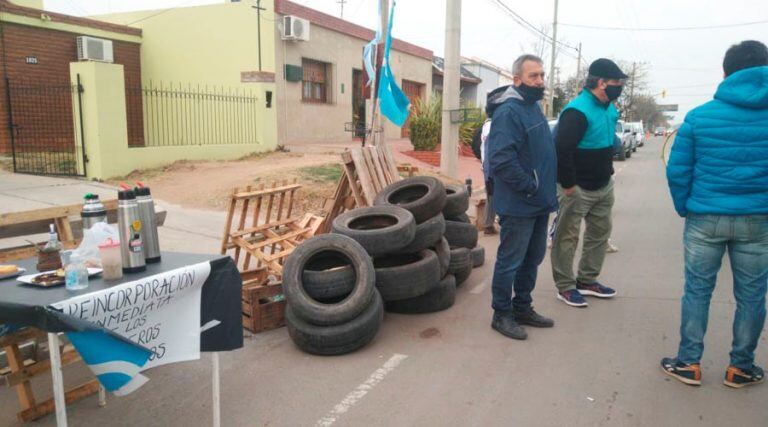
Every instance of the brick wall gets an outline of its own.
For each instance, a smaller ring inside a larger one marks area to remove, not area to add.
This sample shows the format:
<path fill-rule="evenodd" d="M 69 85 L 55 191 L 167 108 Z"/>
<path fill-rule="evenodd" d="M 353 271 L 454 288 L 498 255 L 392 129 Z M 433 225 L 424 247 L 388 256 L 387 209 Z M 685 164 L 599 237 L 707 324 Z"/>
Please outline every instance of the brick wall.
<path fill-rule="evenodd" d="M 65 85 L 69 83 L 69 63 L 77 60 L 76 38 L 78 34 L 8 23 L 3 23 L 0 41 L 0 103 L 0 152 L 10 152 L 11 144 L 8 126 L 8 111 L 6 77 L 11 80 L 12 85 L 23 82 L 35 85 Z M 114 59 L 116 64 L 123 64 L 126 81 L 141 81 L 140 44 L 121 41 L 113 41 Z M 138 113 L 129 115 L 132 119 L 128 127 L 129 140 L 132 145 L 143 145 L 143 127 L 141 109 L 141 96 L 134 91 L 126 91 L 127 108 L 138 109 Z M 25 59 L 30 56 L 37 58 L 37 64 L 27 64 Z M 50 117 L 67 117 L 67 114 L 51 114 Z"/>

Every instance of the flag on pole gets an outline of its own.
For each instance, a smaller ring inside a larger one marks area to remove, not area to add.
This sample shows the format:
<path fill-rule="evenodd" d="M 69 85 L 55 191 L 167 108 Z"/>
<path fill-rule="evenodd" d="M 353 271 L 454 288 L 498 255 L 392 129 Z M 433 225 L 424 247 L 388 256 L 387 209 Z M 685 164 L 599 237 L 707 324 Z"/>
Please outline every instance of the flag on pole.
<path fill-rule="evenodd" d="M 392 32 L 394 11 L 396 2 L 393 0 L 389 18 L 385 49 L 380 78 L 378 91 L 378 95 L 380 102 L 381 113 L 396 125 L 402 127 L 408 118 L 409 113 L 410 101 L 397 84 L 389 64 L 389 60 L 392 37 Z"/>
<path fill-rule="evenodd" d="M 363 61 L 368 77 L 368 81 L 365 85 L 371 85 L 375 76 L 375 70 L 374 57 L 377 45 L 378 45 L 381 39 L 381 16 L 382 12 L 381 7 L 381 3 L 379 3 L 378 16 L 378 24 L 374 39 L 365 45 Z"/>

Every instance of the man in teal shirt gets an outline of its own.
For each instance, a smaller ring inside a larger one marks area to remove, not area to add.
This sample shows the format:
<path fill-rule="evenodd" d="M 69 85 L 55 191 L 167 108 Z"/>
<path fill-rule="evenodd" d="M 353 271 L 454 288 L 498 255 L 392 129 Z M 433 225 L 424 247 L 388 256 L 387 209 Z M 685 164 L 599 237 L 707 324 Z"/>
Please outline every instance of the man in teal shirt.
<path fill-rule="evenodd" d="M 555 138 L 558 161 L 557 181 L 560 210 L 553 240 L 551 259 L 554 279 L 558 290 L 557 298 L 570 306 L 587 307 L 584 295 L 605 298 L 615 297 L 616 291 L 596 281 L 602 268 L 611 232 L 611 212 L 614 200 L 612 179 L 615 129 L 619 114 L 613 103 L 621 95 L 623 79 L 628 78 L 612 60 L 601 58 L 591 63 L 585 86 L 581 93 L 565 107 L 559 119 L 557 134 Z M 583 219 L 586 225 L 582 254 L 577 275 L 573 271 L 573 263 Z"/>

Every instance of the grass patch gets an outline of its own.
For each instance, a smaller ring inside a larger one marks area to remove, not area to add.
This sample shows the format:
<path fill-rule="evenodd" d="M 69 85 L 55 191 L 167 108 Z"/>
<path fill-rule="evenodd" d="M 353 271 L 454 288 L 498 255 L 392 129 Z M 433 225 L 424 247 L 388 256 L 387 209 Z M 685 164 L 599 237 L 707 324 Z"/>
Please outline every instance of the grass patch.
<path fill-rule="evenodd" d="M 299 171 L 303 178 L 315 182 L 337 182 L 340 178 L 342 174 L 342 168 L 340 164 L 332 163 L 323 165 L 306 167 L 299 169 Z"/>

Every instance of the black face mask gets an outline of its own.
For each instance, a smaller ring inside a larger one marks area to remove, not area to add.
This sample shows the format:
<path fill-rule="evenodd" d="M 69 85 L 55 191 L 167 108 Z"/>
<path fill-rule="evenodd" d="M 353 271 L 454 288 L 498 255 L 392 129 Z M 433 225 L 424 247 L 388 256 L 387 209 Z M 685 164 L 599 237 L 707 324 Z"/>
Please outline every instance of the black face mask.
<path fill-rule="evenodd" d="M 610 102 L 614 101 L 619 98 L 621 94 L 623 89 L 623 85 L 609 85 L 605 90 L 606 95 L 609 101 Z"/>
<path fill-rule="evenodd" d="M 529 86 L 522 82 L 519 87 L 517 85 L 516 89 L 525 100 L 530 102 L 534 102 L 539 101 L 543 99 L 544 93 L 545 88 L 541 87 L 541 88 L 537 87 Z"/>

